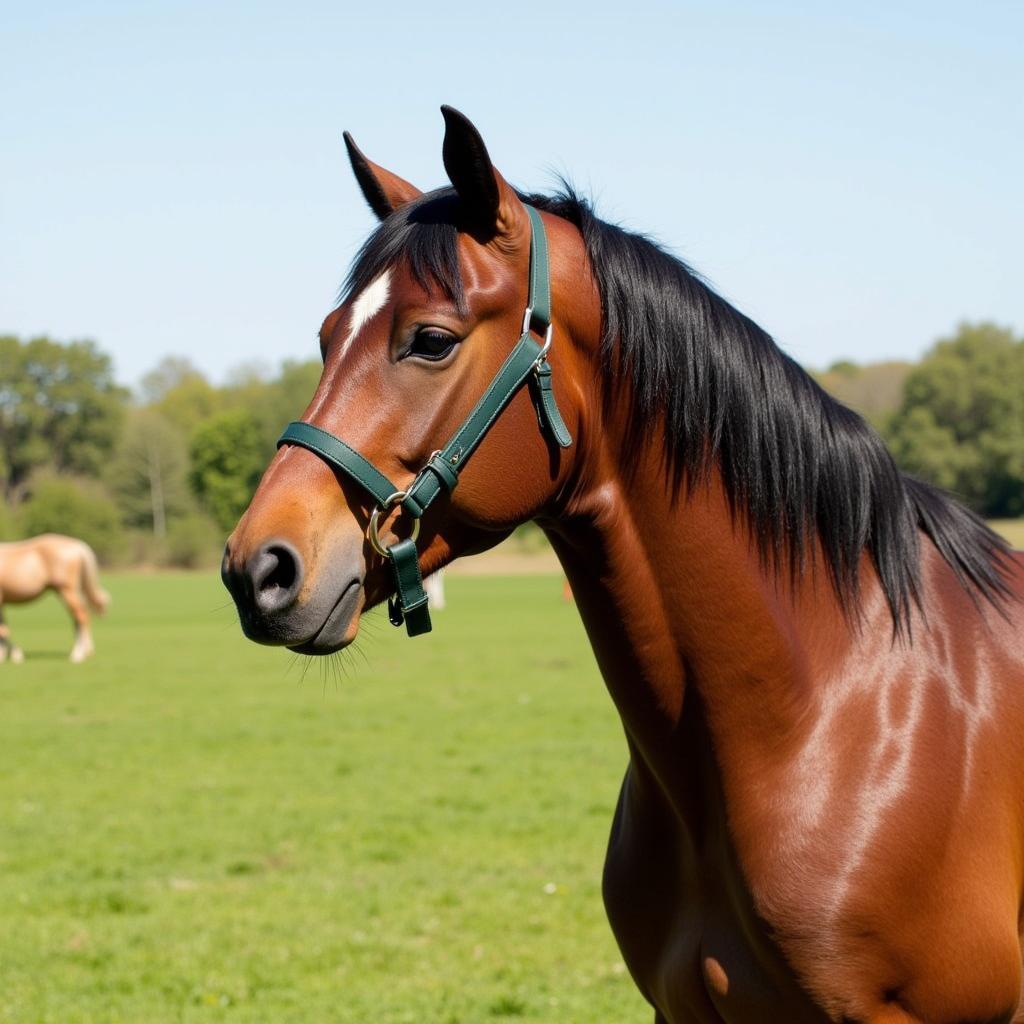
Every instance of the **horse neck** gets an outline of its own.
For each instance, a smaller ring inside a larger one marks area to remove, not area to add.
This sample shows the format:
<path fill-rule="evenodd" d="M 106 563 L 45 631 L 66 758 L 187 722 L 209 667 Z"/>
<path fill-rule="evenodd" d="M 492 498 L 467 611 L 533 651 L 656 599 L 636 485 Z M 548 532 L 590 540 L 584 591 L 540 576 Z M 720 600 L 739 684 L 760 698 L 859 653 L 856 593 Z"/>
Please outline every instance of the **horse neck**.
<path fill-rule="evenodd" d="M 687 493 L 675 493 L 656 437 L 639 453 L 624 424 L 605 423 L 587 432 L 592 446 L 582 453 L 580 479 L 586 481 L 546 527 L 568 576 L 603 675 L 625 725 L 632 749 L 661 777 L 679 767 L 681 720 L 695 699 L 714 736 L 716 751 L 735 747 L 747 764 L 754 764 L 759 747 L 768 755 L 801 722 L 812 680 L 820 679 L 854 640 L 823 571 L 792 584 L 763 563 L 740 515 L 732 516 L 717 474 Z M 868 613 L 885 613 L 881 603 L 868 594 Z"/>

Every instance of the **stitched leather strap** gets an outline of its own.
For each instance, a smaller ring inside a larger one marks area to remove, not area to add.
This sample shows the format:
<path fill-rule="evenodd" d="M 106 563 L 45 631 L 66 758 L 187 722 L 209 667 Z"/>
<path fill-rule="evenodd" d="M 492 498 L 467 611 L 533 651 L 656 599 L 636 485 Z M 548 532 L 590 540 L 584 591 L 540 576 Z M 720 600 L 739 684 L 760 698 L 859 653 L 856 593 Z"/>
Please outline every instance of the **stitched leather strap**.
<path fill-rule="evenodd" d="M 527 380 L 540 353 L 540 347 L 528 332 L 521 337 L 504 362 L 487 390 L 453 437 L 430 462 L 441 462 L 452 476 L 451 482 L 443 480 L 439 472 L 429 466 L 420 472 L 408 490 L 401 506 L 411 514 L 419 517 L 444 489 L 452 490 L 466 461 L 482 440 L 495 420 Z"/>
<path fill-rule="evenodd" d="M 534 373 L 530 380 L 531 391 L 542 430 L 546 430 L 551 438 L 562 448 L 569 448 L 572 443 L 572 438 L 560 413 L 551 383 L 552 371 L 550 364 L 545 359 L 536 366 Z"/>
<path fill-rule="evenodd" d="M 415 543 L 408 538 L 389 547 L 388 551 L 396 592 L 395 598 L 389 600 L 389 618 L 393 625 L 401 625 L 404 619 L 408 635 L 414 636 L 429 632 L 432 628 L 428 605 L 428 597 L 423 587 Z"/>
<path fill-rule="evenodd" d="M 390 480 L 382 474 L 366 459 L 340 439 L 326 431 L 306 422 L 293 421 L 285 429 L 277 443 L 278 448 L 285 444 L 295 444 L 314 452 L 330 464 L 343 471 L 358 483 L 374 497 L 378 504 L 384 505 L 388 498 L 399 490 Z"/>
<path fill-rule="evenodd" d="M 525 209 L 531 222 L 531 243 L 528 306 L 532 311 L 532 320 L 539 325 L 539 333 L 543 334 L 545 330 L 551 323 L 550 279 L 548 251 L 546 233 L 540 213 L 532 206 L 526 205 Z"/>

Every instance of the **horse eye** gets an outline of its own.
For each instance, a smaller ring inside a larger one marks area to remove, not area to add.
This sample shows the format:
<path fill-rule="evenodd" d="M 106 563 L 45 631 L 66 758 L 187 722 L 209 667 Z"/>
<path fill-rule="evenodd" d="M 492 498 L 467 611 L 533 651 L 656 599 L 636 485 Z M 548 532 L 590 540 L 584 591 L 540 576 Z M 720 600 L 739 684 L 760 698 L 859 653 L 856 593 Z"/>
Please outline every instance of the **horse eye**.
<path fill-rule="evenodd" d="M 431 361 L 439 361 L 445 358 L 454 348 L 458 340 L 454 335 L 437 328 L 426 327 L 417 330 L 410 347 L 403 357 L 413 356 Z"/>

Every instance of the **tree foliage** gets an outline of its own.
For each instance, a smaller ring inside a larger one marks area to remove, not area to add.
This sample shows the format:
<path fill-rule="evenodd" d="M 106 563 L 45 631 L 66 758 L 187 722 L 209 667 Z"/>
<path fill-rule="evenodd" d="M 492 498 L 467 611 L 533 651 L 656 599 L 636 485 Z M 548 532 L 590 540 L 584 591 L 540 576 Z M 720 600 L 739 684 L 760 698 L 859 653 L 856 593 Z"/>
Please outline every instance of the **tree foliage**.
<path fill-rule="evenodd" d="M 63 472 L 97 476 L 117 441 L 127 392 L 114 382 L 111 360 L 89 340 L 61 344 L 42 336 L 23 342 L 10 335 L 0 337 L 0 467 L 4 474 L 4 494 L 9 501 L 17 495 L 34 469 L 44 466 Z"/>
<path fill-rule="evenodd" d="M 223 386 L 214 386 L 187 358 L 167 357 L 142 379 L 134 404 L 127 391 L 114 383 L 111 360 L 91 342 L 59 343 L 48 338 L 22 339 L 0 336 L 0 476 L 6 501 L 0 500 L 0 541 L 48 530 L 83 536 L 108 558 L 115 553 L 153 564 L 208 565 L 250 498 L 285 423 L 301 415 L 315 389 L 321 371 L 319 361 L 286 362 L 277 374 L 260 364 L 244 364 L 231 373 Z"/>
<path fill-rule="evenodd" d="M 22 531 L 26 537 L 51 532 L 75 536 L 87 542 L 102 560 L 116 559 L 120 553 L 121 531 L 119 509 L 95 481 L 46 476 L 33 481 L 31 495 L 25 503 L 20 515 Z"/>
<path fill-rule="evenodd" d="M 292 420 L 300 418 L 313 395 L 323 367 L 318 360 L 300 361 L 287 360 L 283 363 L 279 375 L 272 379 L 263 368 L 258 366 L 241 367 L 232 375 L 232 379 L 224 390 L 224 401 L 232 408 L 249 410 L 259 423 L 259 436 L 263 446 L 265 461 L 269 461 L 276 449 L 276 442 L 286 424 Z"/>
<path fill-rule="evenodd" d="M 196 511 L 174 519 L 169 526 L 166 541 L 166 564 L 175 567 L 193 569 L 217 566 L 224 544 L 224 535 L 220 527 L 207 516 Z"/>
<path fill-rule="evenodd" d="M 835 397 L 845 404 L 855 409 L 877 428 L 881 429 L 900 405 L 906 379 L 913 368 L 911 363 L 891 361 L 868 364 L 859 364 L 845 360 L 833 364 L 825 371 L 814 374 L 819 383 Z"/>
<path fill-rule="evenodd" d="M 201 423 L 223 410 L 224 406 L 223 396 L 188 359 L 173 356 L 164 358 L 156 367 L 142 378 L 141 391 L 145 404 L 159 413 L 178 428 L 187 439 Z"/>
<path fill-rule="evenodd" d="M 117 448 L 106 474 L 108 485 L 118 500 L 123 520 L 127 526 L 149 529 L 158 537 L 167 536 L 168 520 L 189 512 L 191 505 L 188 483 L 188 451 L 182 432 L 160 412 L 150 406 L 130 410 Z"/>
<path fill-rule="evenodd" d="M 258 483 L 265 465 L 265 452 L 259 436 L 259 423 L 253 414 L 245 410 L 234 410 L 211 418 L 194 433 L 190 447 L 191 484 L 200 501 L 223 530 L 230 531 L 246 506 Z"/>
<path fill-rule="evenodd" d="M 322 371 L 318 360 L 284 362 L 277 373 L 258 363 L 241 365 L 216 387 L 187 358 L 167 357 L 143 378 L 135 403 L 114 381 L 110 359 L 89 341 L 62 344 L 45 337 L 25 341 L 0 335 L 0 477 L 7 502 L 0 502 L 0 540 L 50 530 L 84 536 L 106 559 L 120 551 L 152 564 L 208 565 L 250 499 L 286 422 L 304 415 Z M 962 325 L 952 337 L 940 341 L 919 364 L 838 362 L 815 376 L 824 386 L 882 430 L 902 468 L 959 494 L 982 513 L 995 517 L 1024 516 L 1024 342 L 1005 329 L 983 323 Z"/>
<path fill-rule="evenodd" d="M 903 468 L 956 493 L 981 512 L 994 518 L 1024 515 L 1024 340 L 1018 339 L 1008 330 L 989 323 L 962 324 L 952 338 L 940 340 L 906 379 L 902 403 L 885 431 L 894 453 Z"/>
<path fill-rule="evenodd" d="M 20 525 L 18 522 L 14 508 L 5 501 L 0 500 L 0 542 L 14 540 L 21 536 Z"/>

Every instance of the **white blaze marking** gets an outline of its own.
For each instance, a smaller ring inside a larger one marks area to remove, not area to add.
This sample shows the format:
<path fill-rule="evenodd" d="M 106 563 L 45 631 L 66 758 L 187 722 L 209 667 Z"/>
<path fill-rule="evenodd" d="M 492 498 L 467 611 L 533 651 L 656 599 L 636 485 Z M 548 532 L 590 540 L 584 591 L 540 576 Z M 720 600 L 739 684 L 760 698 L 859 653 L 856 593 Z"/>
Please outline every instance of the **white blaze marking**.
<path fill-rule="evenodd" d="M 362 327 L 380 311 L 386 303 L 389 296 L 390 287 L 391 271 L 386 270 L 371 282 L 358 297 L 353 304 L 350 319 L 349 331 L 342 347 L 342 354 L 344 354 Z"/>

